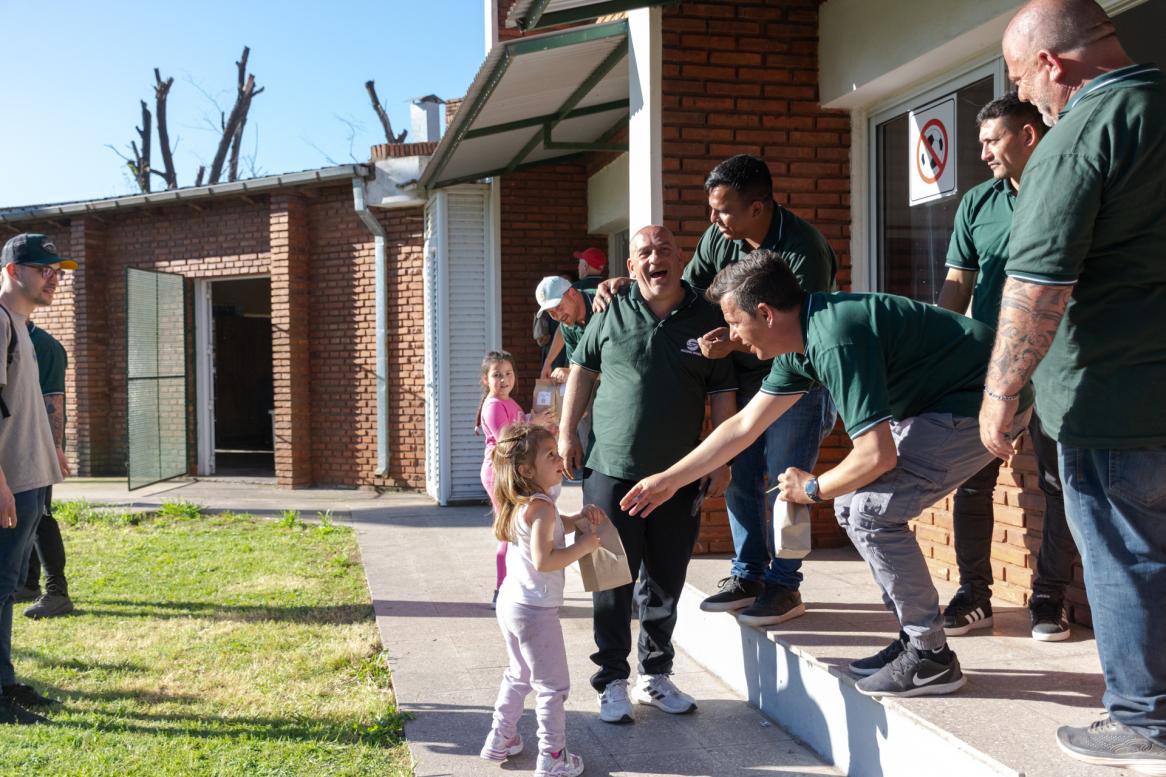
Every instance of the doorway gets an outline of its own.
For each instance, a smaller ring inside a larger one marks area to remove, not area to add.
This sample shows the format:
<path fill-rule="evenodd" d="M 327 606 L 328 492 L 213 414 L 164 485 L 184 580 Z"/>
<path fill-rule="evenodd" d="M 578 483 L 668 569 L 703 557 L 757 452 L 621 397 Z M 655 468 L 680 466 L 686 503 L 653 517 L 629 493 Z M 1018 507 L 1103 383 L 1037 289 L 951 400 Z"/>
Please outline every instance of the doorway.
<path fill-rule="evenodd" d="M 268 277 L 207 281 L 206 301 L 209 308 L 209 332 L 204 341 L 210 366 L 206 390 L 210 405 L 202 415 L 210 422 L 210 439 L 203 438 L 203 446 L 211 456 L 202 456 L 204 475 L 274 478 L 273 413 L 274 409 L 271 314 L 271 283 Z"/>

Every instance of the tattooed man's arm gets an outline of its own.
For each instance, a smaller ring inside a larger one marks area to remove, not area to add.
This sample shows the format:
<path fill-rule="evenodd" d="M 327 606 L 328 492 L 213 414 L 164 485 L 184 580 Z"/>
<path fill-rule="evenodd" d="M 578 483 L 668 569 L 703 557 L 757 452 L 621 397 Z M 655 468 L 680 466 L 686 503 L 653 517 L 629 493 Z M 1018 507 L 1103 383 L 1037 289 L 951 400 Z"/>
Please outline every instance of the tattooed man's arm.
<path fill-rule="evenodd" d="M 1018 403 L 1018 399 L 1001 399 L 1019 395 L 1050 348 L 1074 286 L 1070 285 L 1044 285 L 1008 278 L 1004 287 L 995 343 L 989 363 L 980 417 L 981 437 L 986 449 L 1007 461 L 1012 452 L 1011 430 Z"/>
<path fill-rule="evenodd" d="M 69 469 L 63 448 L 64 444 L 65 418 L 65 396 L 61 394 L 50 394 L 43 397 L 57 457 L 63 476 L 68 477 L 71 473 Z"/>

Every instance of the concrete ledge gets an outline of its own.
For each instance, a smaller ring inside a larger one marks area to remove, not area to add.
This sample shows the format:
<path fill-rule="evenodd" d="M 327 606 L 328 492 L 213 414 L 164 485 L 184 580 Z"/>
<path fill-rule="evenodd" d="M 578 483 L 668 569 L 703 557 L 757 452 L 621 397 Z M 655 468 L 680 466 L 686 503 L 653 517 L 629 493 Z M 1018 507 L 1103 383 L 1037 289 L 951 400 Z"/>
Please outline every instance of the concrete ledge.
<path fill-rule="evenodd" d="M 959 692 L 945 696 L 878 700 L 860 694 L 846 666 L 851 660 L 875 653 L 894 638 L 898 624 L 885 608 L 866 566 L 852 549 L 814 551 L 803 567 L 802 593 L 808 614 L 766 630 L 740 624 L 732 614 L 702 612 L 699 603 L 729 571 L 727 558 L 698 557 L 691 562 L 674 642 L 695 661 L 845 774 L 866 777 L 933 774 L 961 777 L 1090 777 L 1098 769 L 1065 757 L 1057 748 L 1054 735 L 1057 725 L 1086 725 L 1100 716 L 1103 683 L 1090 630 L 1074 625 L 1071 641 L 1043 644 L 1030 639 L 1028 610 L 994 601 L 995 626 L 949 640 L 970 682 Z M 954 594 L 955 586 L 937 581 L 942 605 Z M 1125 770 L 1105 769 L 1107 776 L 1133 775 Z"/>

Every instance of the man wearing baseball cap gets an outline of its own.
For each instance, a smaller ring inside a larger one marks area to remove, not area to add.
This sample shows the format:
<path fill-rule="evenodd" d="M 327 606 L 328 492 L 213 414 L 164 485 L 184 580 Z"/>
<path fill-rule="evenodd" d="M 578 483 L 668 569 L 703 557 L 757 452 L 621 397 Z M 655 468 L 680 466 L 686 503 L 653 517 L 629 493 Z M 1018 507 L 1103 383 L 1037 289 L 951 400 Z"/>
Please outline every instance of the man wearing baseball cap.
<path fill-rule="evenodd" d="M 0 255 L 0 445 L 0 645 L 0 724 L 32 724 L 46 720 L 27 708 L 46 707 L 55 703 L 26 685 L 17 684 L 12 660 L 11 637 L 14 590 L 27 574 L 27 549 L 41 515 L 46 488 L 63 479 L 39 383 L 39 373 L 34 348 L 27 329 L 28 319 L 37 307 L 52 303 L 62 271 L 76 269 L 77 263 L 60 257 L 54 244 L 44 234 L 24 233 L 9 239 Z"/>
<path fill-rule="evenodd" d="M 598 248 L 590 247 L 576 252 L 572 255 L 578 260 L 578 279 L 577 288 L 594 290 L 606 276 L 608 264 L 605 252 Z"/>

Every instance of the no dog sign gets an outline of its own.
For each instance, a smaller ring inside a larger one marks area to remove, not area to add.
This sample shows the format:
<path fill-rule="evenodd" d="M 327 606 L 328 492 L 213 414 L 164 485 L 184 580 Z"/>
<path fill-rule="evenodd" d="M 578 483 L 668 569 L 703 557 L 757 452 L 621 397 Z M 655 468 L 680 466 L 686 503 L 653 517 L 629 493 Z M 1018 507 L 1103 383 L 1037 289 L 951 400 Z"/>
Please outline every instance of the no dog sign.
<path fill-rule="evenodd" d="M 955 123 L 956 105 L 954 96 L 950 96 L 927 106 L 909 113 L 908 135 L 909 149 L 908 163 L 909 193 L 909 204 L 913 206 L 943 198 L 956 192 L 956 128 Z"/>

